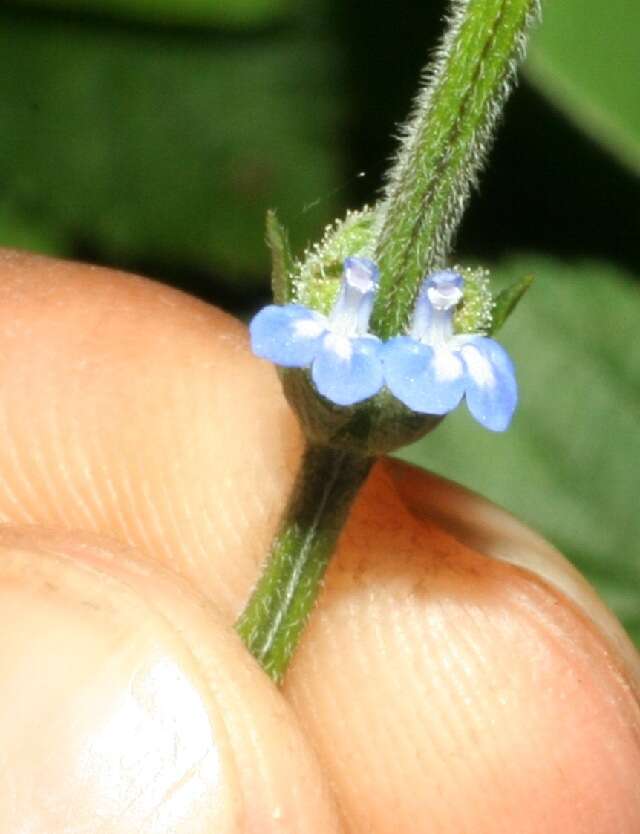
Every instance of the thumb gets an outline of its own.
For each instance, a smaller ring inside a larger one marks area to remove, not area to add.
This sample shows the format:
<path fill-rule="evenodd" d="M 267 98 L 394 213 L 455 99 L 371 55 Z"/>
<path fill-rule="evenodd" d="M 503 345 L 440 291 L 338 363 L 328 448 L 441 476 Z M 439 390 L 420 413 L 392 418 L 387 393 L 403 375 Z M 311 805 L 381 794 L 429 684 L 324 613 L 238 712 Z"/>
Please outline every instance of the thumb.
<path fill-rule="evenodd" d="M 257 831 L 335 832 L 337 827 L 333 806 L 321 775 L 283 699 L 248 656 L 233 633 L 221 626 L 211 606 L 173 575 L 158 567 L 133 560 L 130 550 L 94 538 L 4 528 L 0 534 L 0 678 L 0 747 L 2 751 L 0 833 L 24 831 L 45 834 L 100 830 L 103 834 L 215 832 L 223 834 Z"/>

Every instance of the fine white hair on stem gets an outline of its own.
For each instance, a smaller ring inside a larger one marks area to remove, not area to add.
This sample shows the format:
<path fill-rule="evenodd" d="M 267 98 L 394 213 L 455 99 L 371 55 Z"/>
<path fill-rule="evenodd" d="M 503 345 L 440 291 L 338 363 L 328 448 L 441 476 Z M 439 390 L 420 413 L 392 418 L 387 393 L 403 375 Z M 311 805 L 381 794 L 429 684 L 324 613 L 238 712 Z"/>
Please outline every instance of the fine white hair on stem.
<path fill-rule="evenodd" d="M 395 304 L 406 319 L 406 296 L 414 294 L 421 274 L 443 265 L 471 190 L 485 161 L 502 108 L 515 80 L 517 68 L 525 53 L 528 30 L 540 13 L 539 0 L 453 0 L 447 19 L 446 31 L 422 77 L 422 85 L 407 122 L 400 130 L 398 151 L 392 163 L 376 213 L 373 232 L 376 253 L 383 266 L 382 316 Z M 475 25 L 475 38 L 469 35 Z M 460 81 L 457 87 L 452 86 L 456 78 Z"/>

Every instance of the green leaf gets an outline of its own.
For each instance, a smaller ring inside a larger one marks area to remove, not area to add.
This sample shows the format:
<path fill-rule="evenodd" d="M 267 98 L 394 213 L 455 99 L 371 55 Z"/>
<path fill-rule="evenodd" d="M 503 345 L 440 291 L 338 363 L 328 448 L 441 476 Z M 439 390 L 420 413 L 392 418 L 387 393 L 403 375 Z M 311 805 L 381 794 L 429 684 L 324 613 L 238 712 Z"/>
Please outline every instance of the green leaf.
<path fill-rule="evenodd" d="M 285 304 L 293 300 L 294 294 L 292 283 L 293 273 L 293 262 L 290 251 L 286 229 L 280 224 L 274 211 L 268 210 L 266 220 L 266 238 L 272 257 L 272 287 L 273 299 L 276 304 Z"/>
<path fill-rule="evenodd" d="M 526 276 L 517 280 L 499 292 L 496 297 L 492 313 L 492 318 L 490 334 L 494 334 L 501 329 L 518 304 L 525 294 L 530 288 L 534 280 L 533 276 Z"/>
<path fill-rule="evenodd" d="M 288 221 L 293 246 L 300 249 L 324 227 L 334 212 L 338 159 L 334 135 L 335 109 L 332 51 L 321 38 L 312 38 L 299 29 L 213 40 L 209 35 L 163 30 L 135 30 L 54 19 L 31 19 L 2 10 L 0 17 L 0 174 L 3 205 L 20 217 L 29 217 L 35 237 L 61 239 L 119 264 L 161 264 L 163 269 L 196 270 L 241 282 L 266 280 L 270 261 L 264 241 L 264 219 L 267 208 L 276 208 Z M 9 224 L 0 227 L 0 244 L 14 245 Z M 315 197 L 323 198 L 314 210 L 305 212 L 305 205 Z"/>
<path fill-rule="evenodd" d="M 531 81 L 582 128 L 614 153 L 633 170 L 640 173 L 640 96 L 637 89 L 640 76 L 640 3 L 624 0 L 557 0 L 545 4 L 543 25 L 533 39 L 527 64 L 528 75 Z"/>
<path fill-rule="evenodd" d="M 446 418 L 441 427 L 414 446 L 404 449 L 401 456 L 469 486 L 508 509 L 550 539 L 593 581 L 636 639 L 640 640 L 640 515 L 636 501 L 640 487 L 640 337 L 640 293 L 629 277 L 609 265 L 594 263 L 566 263 L 532 259 L 507 262 L 491 273 L 504 278 L 523 273 L 535 274 L 535 285 L 513 319 L 506 325 L 502 340 L 517 364 L 521 402 L 512 427 L 503 435 L 485 431 L 469 417 L 464 406 Z"/>
<path fill-rule="evenodd" d="M 67 10 L 128 18 L 146 22 L 166 24 L 208 25 L 255 25 L 270 21 L 292 5 L 290 0 L 13 0 L 14 5 L 19 6 Z"/>

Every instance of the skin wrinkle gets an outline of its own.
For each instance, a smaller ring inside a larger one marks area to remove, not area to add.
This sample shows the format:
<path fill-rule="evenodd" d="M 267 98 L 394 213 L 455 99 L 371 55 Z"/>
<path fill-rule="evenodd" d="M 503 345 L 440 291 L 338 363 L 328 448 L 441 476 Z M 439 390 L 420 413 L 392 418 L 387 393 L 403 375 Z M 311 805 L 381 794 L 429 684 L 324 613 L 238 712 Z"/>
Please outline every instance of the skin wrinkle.
<path fill-rule="evenodd" d="M 79 472 L 80 489 L 84 495 L 87 495 L 87 502 L 88 512 L 87 525 L 90 525 L 90 519 L 92 515 L 99 516 L 103 510 L 103 503 L 97 486 L 101 481 L 94 471 L 94 464 L 89 453 L 92 448 L 91 435 L 89 435 L 87 447 L 75 446 L 74 468 Z M 82 375 L 71 373 L 68 385 L 73 386 L 73 397 L 79 397 L 82 391 L 81 384 Z M 79 434 L 81 430 L 77 414 L 70 415 L 71 425 L 69 433 L 73 436 Z"/>
<path fill-rule="evenodd" d="M 451 739 L 455 742 L 448 755 L 456 755 L 460 765 L 471 772 L 475 763 L 470 752 L 482 743 L 483 732 L 492 725 L 491 712 L 493 708 L 491 701 L 481 701 L 471 702 L 471 694 L 474 689 L 474 679 L 478 672 L 482 675 L 487 675 L 487 658 L 470 633 L 460 629 L 457 635 L 461 642 L 461 650 L 457 650 L 456 641 L 449 640 L 446 642 L 452 661 L 449 671 L 448 679 L 456 696 L 458 707 L 449 718 Z M 482 760 L 483 778 L 490 784 L 494 781 L 499 784 L 501 772 L 508 763 L 495 759 L 488 761 Z M 452 717 L 456 714 L 465 713 L 468 717 L 468 721 L 462 733 L 460 726 Z M 473 619 L 474 612 L 469 610 L 469 619 Z M 482 626 L 486 626 L 486 618 L 482 617 Z M 447 635 L 441 635 L 444 640 Z"/>
<path fill-rule="evenodd" d="M 33 523 L 33 519 L 26 510 L 20 497 L 17 486 L 10 486 L 10 476 L 6 475 L 4 471 L 0 471 L 0 493 L 9 506 L 6 512 L 0 512 L 0 523 L 8 521 L 12 518 L 16 518 L 22 513 L 24 523 Z M 2 409 L 0 407 L 0 434 L 4 437 L 10 436 L 5 429 L 5 422 Z"/>
<path fill-rule="evenodd" d="M 183 454 L 173 456 L 169 463 L 170 472 L 163 481 L 166 498 L 166 507 L 171 516 L 175 537 L 179 538 L 182 527 L 179 516 L 172 506 L 172 498 L 166 485 L 189 477 L 190 472 L 197 471 L 196 478 L 191 482 L 199 484 L 195 500 L 185 491 L 177 496 L 183 516 L 187 523 L 187 529 L 193 544 L 186 548 L 185 558 L 190 566 L 194 568 L 198 560 L 205 560 L 210 541 L 216 541 L 217 548 L 222 549 L 222 538 L 218 530 L 209 523 L 209 515 L 206 511 L 206 497 L 208 490 L 213 497 L 213 493 L 208 488 L 206 473 L 197 469 L 197 449 L 189 438 L 182 446 Z M 194 411 L 206 411 L 206 403 L 202 386 L 198 386 L 196 397 L 191 397 L 185 387 L 184 395 L 177 397 L 179 402 L 191 403 Z M 225 584 L 222 590 L 230 605 L 231 599 L 230 593 Z M 198 519 L 204 520 L 205 524 L 198 524 Z M 170 443 L 170 437 L 165 441 Z"/>
<path fill-rule="evenodd" d="M 18 450 L 21 444 L 7 441 L 4 445 L 4 454 L 8 456 L 8 467 L 16 481 L 15 493 L 19 496 L 17 509 L 19 520 L 33 521 L 34 514 L 33 506 L 37 503 L 34 497 L 36 490 L 36 486 L 28 477 L 24 469 L 20 464 Z M 4 427 L 3 437 L 13 440 L 19 434 L 14 428 L 13 412 L 11 408 L 12 403 L 4 398 L 2 410 Z"/>
<path fill-rule="evenodd" d="M 448 703 L 448 709 L 440 714 L 439 718 L 426 742 L 438 757 L 446 761 L 451 755 L 451 746 L 464 749 L 464 744 L 459 743 L 462 732 L 469 738 L 472 729 L 471 724 L 462 726 L 458 716 L 465 713 L 464 687 L 459 675 L 455 673 L 456 667 L 444 662 L 442 666 L 446 673 L 447 684 L 454 699 Z M 396 652 L 400 655 L 404 668 L 402 677 L 410 677 L 410 669 L 419 668 L 420 655 L 424 647 L 422 630 L 417 626 L 416 619 L 419 610 L 412 606 L 408 620 L 406 606 L 401 615 L 396 617 L 396 627 L 392 634 L 396 639 Z M 429 655 L 435 654 L 444 659 L 445 653 L 442 647 L 447 646 L 447 653 L 451 656 L 450 644 L 456 645 L 446 633 L 441 633 L 439 641 L 432 621 L 429 621 Z M 408 762 L 414 757 L 420 758 L 420 748 L 415 746 L 415 734 L 408 722 L 397 726 L 399 730 L 403 730 L 404 744 L 411 753 L 406 756 Z M 461 827 L 460 809 L 453 808 L 451 812 L 450 824 L 457 830 Z M 423 689 L 423 699 L 427 702 L 432 700 L 427 680 L 422 679 Z M 416 699 L 419 703 L 420 685 L 420 678 L 418 678 Z M 394 746 L 398 743 L 398 739 L 394 739 Z"/>
<path fill-rule="evenodd" d="M 71 470 L 75 472 L 82 471 L 75 463 L 79 456 L 77 446 L 71 447 L 70 466 L 66 464 L 64 445 L 64 433 L 60 425 L 58 410 L 54 408 L 49 411 L 51 447 L 50 458 L 53 462 L 52 471 L 56 473 L 56 491 L 59 495 L 61 488 L 66 494 L 63 500 L 65 504 L 72 503 L 79 509 L 80 528 L 90 526 L 91 519 L 95 514 L 95 506 L 92 513 L 91 507 L 85 497 L 88 491 L 84 489 L 80 489 L 75 486 Z M 96 492 L 95 488 L 91 491 Z"/>

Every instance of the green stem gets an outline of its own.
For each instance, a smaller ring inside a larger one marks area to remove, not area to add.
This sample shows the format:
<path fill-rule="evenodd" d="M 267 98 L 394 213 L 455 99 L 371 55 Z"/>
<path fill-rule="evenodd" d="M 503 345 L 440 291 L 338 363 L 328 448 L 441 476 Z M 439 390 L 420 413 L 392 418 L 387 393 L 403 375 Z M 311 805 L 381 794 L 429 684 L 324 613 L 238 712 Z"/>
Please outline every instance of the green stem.
<path fill-rule="evenodd" d="M 389 173 L 382 202 L 378 206 L 373 254 L 381 269 L 381 282 L 372 322 L 374 331 L 384 339 L 402 332 L 408 320 L 420 280 L 427 273 L 443 265 L 467 200 L 470 189 L 486 156 L 495 125 L 514 78 L 518 62 L 524 54 L 527 30 L 539 12 L 539 0 L 454 0 L 449 26 L 437 54 L 434 68 L 427 73 L 425 86 L 417 98 L 413 115 L 405 129 L 397 158 Z"/>
<path fill-rule="evenodd" d="M 298 476 L 264 570 L 247 605 L 236 624 L 236 628 L 247 647 L 274 681 L 279 682 L 282 678 L 317 597 L 325 571 L 352 502 L 368 473 L 373 461 L 350 452 L 324 447 L 309 446 L 305 451 Z"/>

